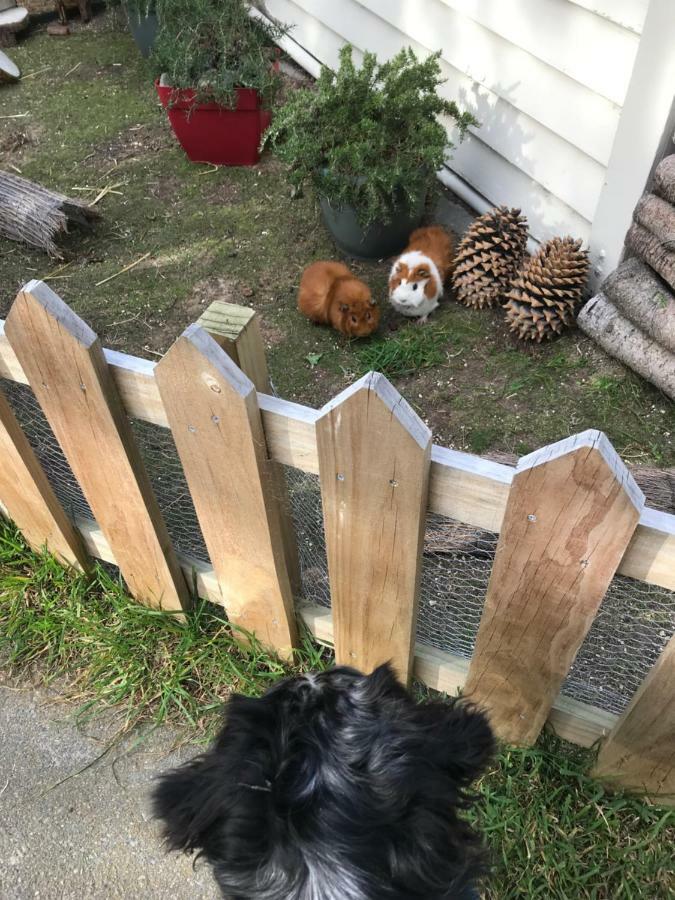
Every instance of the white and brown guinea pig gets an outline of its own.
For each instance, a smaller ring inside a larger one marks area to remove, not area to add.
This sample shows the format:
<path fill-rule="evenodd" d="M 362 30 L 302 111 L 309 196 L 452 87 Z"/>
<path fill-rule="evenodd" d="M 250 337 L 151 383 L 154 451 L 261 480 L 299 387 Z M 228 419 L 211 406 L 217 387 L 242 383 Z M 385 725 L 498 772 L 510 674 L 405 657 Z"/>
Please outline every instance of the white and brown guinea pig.
<path fill-rule="evenodd" d="M 411 234 L 408 245 L 393 265 L 389 281 L 389 299 L 393 307 L 404 316 L 418 318 L 421 323 L 425 322 L 430 313 L 437 308 L 439 300 L 443 293 L 444 285 L 452 269 L 453 255 L 453 244 L 450 235 L 441 226 L 431 226 L 418 229 Z"/>

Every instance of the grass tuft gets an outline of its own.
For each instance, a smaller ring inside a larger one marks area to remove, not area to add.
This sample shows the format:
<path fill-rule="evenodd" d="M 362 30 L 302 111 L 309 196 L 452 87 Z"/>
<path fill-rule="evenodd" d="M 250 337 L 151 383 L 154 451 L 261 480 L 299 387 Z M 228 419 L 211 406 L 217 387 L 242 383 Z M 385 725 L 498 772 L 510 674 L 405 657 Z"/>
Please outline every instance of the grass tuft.
<path fill-rule="evenodd" d="M 219 722 L 218 711 L 232 690 L 257 696 L 277 679 L 291 673 L 324 668 L 332 663 L 332 655 L 306 639 L 292 666 L 281 662 L 258 645 L 244 647 L 217 607 L 201 602 L 182 625 L 173 614 L 149 610 L 128 598 L 119 582 L 100 567 L 89 577 L 62 568 L 51 557 L 28 551 L 16 529 L 0 520 L 0 662 L 18 673 L 28 670 L 47 682 L 59 677 L 66 693 L 80 702 L 79 717 L 90 717 L 103 708 L 119 707 L 123 732 L 142 722 L 182 724 L 208 738 Z M 478 783 L 479 805 L 471 812 L 493 850 L 494 872 L 484 892 L 485 900 L 665 900 L 673 895 L 674 879 L 672 849 L 675 844 L 675 810 L 664 810 L 620 793 L 612 794 L 587 774 L 593 761 L 593 753 L 566 744 L 548 733 L 532 748 L 502 748 L 490 772 Z"/>
<path fill-rule="evenodd" d="M 359 376 L 371 371 L 378 371 L 391 379 L 416 374 L 419 370 L 439 365 L 447 361 L 448 348 L 450 344 L 450 330 L 446 325 L 440 324 L 420 326 L 410 324 L 383 338 L 376 338 L 356 348 L 355 353 Z"/>

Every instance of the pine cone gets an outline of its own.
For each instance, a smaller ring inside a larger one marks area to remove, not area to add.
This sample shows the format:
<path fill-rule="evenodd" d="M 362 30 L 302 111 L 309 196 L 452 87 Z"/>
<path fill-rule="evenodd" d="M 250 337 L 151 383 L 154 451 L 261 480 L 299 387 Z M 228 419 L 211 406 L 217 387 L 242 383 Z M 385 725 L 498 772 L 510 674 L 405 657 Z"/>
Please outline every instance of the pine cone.
<path fill-rule="evenodd" d="M 562 332 L 564 328 L 574 322 L 577 307 L 581 300 L 589 269 L 588 252 L 580 250 L 582 241 L 567 237 L 551 239 L 540 248 L 536 255 L 526 260 L 507 295 L 505 309 L 510 328 L 520 339 L 540 342 Z"/>
<path fill-rule="evenodd" d="M 512 209 L 502 206 L 489 211 L 473 222 L 458 247 L 453 275 L 453 283 L 457 299 L 466 306 L 477 308 L 491 307 L 502 300 L 509 288 L 524 255 L 527 238 L 527 221 L 518 209 Z"/>

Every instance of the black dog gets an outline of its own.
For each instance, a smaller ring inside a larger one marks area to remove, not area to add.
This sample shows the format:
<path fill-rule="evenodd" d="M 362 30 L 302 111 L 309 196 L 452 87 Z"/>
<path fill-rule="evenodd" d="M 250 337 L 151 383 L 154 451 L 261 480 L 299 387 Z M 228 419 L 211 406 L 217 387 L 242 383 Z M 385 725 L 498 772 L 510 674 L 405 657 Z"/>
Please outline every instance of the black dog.
<path fill-rule="evenodd" d="M 469 805 L 466 789 L 488 762 L 495 744 L 486 718 L 473 708 L 454 701 L 415 703 L 386 664 L 367 677 L 347 667 L 281 681 L 258 700 L 233 695 L 226 708 L 226 722 L 214 746 L 204 755 L 162 777 L 154 795 L 155 814 L 165 822 L 165 834 L 170 849 L 199 850 L 211 865 L 224 896 L 233 900 L 456 900 L 473 897 L 473 885 L 486 872 L 485 853 L 479 836 L 458 813 Z"/>

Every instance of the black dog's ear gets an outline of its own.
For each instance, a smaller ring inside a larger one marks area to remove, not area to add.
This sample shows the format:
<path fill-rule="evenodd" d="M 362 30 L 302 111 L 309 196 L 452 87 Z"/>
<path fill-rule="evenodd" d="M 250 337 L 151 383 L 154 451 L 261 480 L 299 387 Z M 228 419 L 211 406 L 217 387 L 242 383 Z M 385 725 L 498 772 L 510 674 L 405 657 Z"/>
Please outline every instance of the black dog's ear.
<path fill-rule="evenodd" d="M 401 699 L 407 698 L 407 692 L 396 676 L 391 663 L 387 662 L 379 666 L 369 675 L 364 678 L 363 686 L 366 697 L 370 700 L 376 702 L 382 699 L 396 698 Z"/>
<path fill-rule="evenodd" d="M 164 833 L 169 849 L 188 851 L 203 848 L 210 829 L 224 820 L 225 812 L 213 773 L 213 763 L 208 754 L 194 760 L 180 768 L 161 776 L 152 794 L 153 814 L 164 822 Z"/>
<path fill-rule="evenodd" d="M 470 703 L 453 699 L 448 701 L 435 701 L 418 707 L 417 717 L 427 736 L 427 752 L 437 765 L 447 770 L 460 785 L 468 785 L 485 770 L 496 751 L 496 742 L 486 714 Z"/>
<path fill-rule="evenodd" d="M 163 821 L 165 838 L 170 849 L 189 851 L 197 849 L 205 852 L 208 858 L 222 858 L 224 843 L 232 844 L 228 837 L 230 825 L 235 819 L 241 832 L 243 817 L 249 823 L 245 842 L 250 846 L 264 834 L 263 824 L 269 819 L 271 735 L 275 733 L 277 703 L 267 698 L 250 698 L 234 694 L 227 703 L 224 725 L 210 750 L 180 767 L 161 776 L 153 792 L 154 815 Z M 231 845 L 229 851 L 235 852 L 237 848 Z"/>

